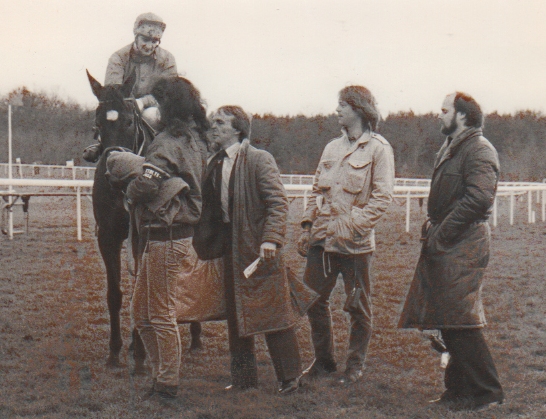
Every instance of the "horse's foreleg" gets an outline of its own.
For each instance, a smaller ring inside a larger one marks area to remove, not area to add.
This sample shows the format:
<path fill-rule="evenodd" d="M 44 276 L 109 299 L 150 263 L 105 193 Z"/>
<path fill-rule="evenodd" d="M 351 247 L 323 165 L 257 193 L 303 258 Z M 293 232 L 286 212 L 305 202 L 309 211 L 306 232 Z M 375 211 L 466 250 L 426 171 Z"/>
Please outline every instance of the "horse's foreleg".
<path fill-rule="evenodd" d="M 201 336 L 202 328 L 200 323 L 198 322 L 191 322 L 190 325 L 191 342 L 189 350 L 192 351 L 200 350 L 203 348 L 200 336 Z"/>
<path fill-rule="evenodd" d="M 134 374 L 141 375 L 146 374 L 146 369 L 144 365 L 146 354 L 145 348 L 141 338 L 136 328 L 133 328 L 132 335 L 132 340 L 130 349 L 132 348 L 133 352 L 134 366 Z M 138 268 L 137 264 L 139 257 L 138 251 L 139 241 L 138 235 L 136 233 L 137 229 L 132 219 L 133 224 L 130 228 L 135 234 L 129 234 L 128 240 L 131 240 L 131 244 L 132 258 L 135 265 L 131 266 L 135 273 Z"/>
<path fill-rule="evenodd" d="M 132 338 L 133 356 L 135 364 L 134 369 L 134 374 L 139 375 L 145 375 L 147 372 L 144 364 L 146 357 L 146 353 L 144 345 L 142 340 L 136 328 L 134 328 L 132 332 Z"/>
<path fill-rule="evenodd" d="M 109 344 L 110 354 L 107 362 L 107 366 L 115 368 L 121 366 L 119 355 L 122 345 L 120 318 L 120 312 L 122 304 L 122 294 L 120 286 L 121 280 L 121 258 L 120 256 L 123 240 L 115 239 L 111 237 L 107 237 L 99 230 L 98 241 L 101 254 L 106 268 L 107 278 L 107 301 L 110 318 L 110 339 Z"/>

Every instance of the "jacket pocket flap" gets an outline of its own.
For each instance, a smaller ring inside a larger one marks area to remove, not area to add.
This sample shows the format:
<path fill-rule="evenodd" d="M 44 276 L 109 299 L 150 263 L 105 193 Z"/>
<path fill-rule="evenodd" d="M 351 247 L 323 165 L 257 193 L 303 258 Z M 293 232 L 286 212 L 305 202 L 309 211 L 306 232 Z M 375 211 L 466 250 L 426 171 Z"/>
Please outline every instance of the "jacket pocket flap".
<path fill-rule="evenodd" d="M 372 162 L 368 160 L 349 160 L 349 162 L 348 162 L 351 166 L 352 168 L 357 169 L 361 169 L 367 166 Z"/>

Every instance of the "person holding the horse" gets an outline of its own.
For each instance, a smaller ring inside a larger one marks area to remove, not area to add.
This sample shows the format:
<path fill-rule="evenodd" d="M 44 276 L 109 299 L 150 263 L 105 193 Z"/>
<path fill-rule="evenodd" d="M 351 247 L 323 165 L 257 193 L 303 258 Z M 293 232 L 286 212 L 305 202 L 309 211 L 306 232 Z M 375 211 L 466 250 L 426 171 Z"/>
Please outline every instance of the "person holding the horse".
<path fill-rule="evenodd" d="M 124 84 L 129 77 L 135 77 L 132 93 L 143 115 L 143 119 L 155 128 L 158 121 L 157 102 L 152 93 L 153 86 L 160 78 L 176 77 L 178 73 L 174 55 L 159 46 L 166 26 L 162 18 L 152 13 L 145 13 L 138 16 L 134 24 L 133 32 L 135 37 L 133 42 L 112 54 L 109 60 L 105 77 L 105 85 Z M 84 151 L 83 158 L 89 162 L 96 162 L 103 150 L 100 143 L 87 147 Z"/>
<path fill-rule="evenodd" d="M 201 182 L 206 160 L 206 135 L 209 125 L 199 92 L 187 79 L 177 77 L 158 81 L 152 91 L 159 105 L 162 129 L 148 148 L 145 159 L 143 172 L 128 185 L 126 194 L 128 202 L 134 208 L 140 243 L 140 262 L 131 307 L 132 318 L 144 344 L 152 370 L 154 383 L 151 393 L 163 398 L 174 398 L 178 391 L 181 345 L 175 309 L 177 284 L 178 277 L 192 271 L 195 258 L 191 257 L 194 227 L 200 219 L 202 205 L 201 192 Z M 166 203 L 162 193 L 168 194 Z M 153 205 L 158 199 L 162 205 Z"/>
<path fill-rule="evenodd" d="M 203 185 L 203 213 L 194 237 L 194 246 L 200 258 L 206 260 L 224 257 L 224 278 L 232 384 L 225 390 L 241 390 L 257 387 L 258 382 L 254 343 L 254 335 L 264 333 L 279 385 L 278 391 L 282 396 L 298 391 L 301 366 L 299 349 L 294 327 L 298 319 L 291 303 L 290 288 L 281 250 L 284 242 L 288 209 L 288 201 L 275 160 L 268 152 L 254 148 L 249 142 L 251 119 L 240 106 L 222 106 L 212 116 L 212 140 L 220 146 L 220 150 L 211 158 L 207 168 Z M 255 272 L 250 274 L 243 271 L 259 258 L 260 261 Z"/>
<path fill-rule="evenodd" d="M 309 378 L 325 377 L 337 370 L 334 354 L 334 347 L 329 299 L 340 273 L 343 277 L 347 299 L 344 309 L 349 312 L 351 320 L 348 354 L 345 372 L 339 382 L 348 384 L 361 380 L 366 355 L 372 331 L 371 282 L 371 262 L 375 248 L 374 227 L 391 203 L 394 184 L 394 160 L 392 147 L 383 137 L 375 132 L 380 118 L 373 95 L 364 86 L 348 86 L 340 91 L 337 112 L 342 135 L 328 143 L 323 152 L 315 175 L 312 193 L 301 223 L 303 229 L 298 244 L 298 252 L 307 259 L 303 282 L 321 295 L 308 312 L 316 358 L 303 375 Z"/>
<path fill-rule="evenodd" d="M 447 137 L 436 158 L 428 200 L 428 218 L 422 228 L 422 247 L 420 256 L 399 323 L 400 328 L 416 328 L 420 330 L 439 330 L 447 351 L 450 356 L 445 372 L 444 380 L 446 391 L 432 403 L 446 406 L 453 410 L 483 410 L 503 402 L 504 394 L 494 362 L 482 331 L 486 323 L 482 299 L 483 278 L 490 256 L 490 229 L 488 221 L 494 203 L 499 177 L 500 169 L 497 151 L 483 135 L 483 113 L 475 99 L 463 92 L 456 92 L 445 97 L 440 114 L 441 132 Z"/>

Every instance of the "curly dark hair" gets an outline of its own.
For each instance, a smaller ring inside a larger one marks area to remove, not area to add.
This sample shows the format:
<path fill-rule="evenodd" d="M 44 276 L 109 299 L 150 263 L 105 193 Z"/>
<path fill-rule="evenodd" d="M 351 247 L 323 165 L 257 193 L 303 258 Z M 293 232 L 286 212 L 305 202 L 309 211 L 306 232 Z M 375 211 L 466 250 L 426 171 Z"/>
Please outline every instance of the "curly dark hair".
<path fill-rule="evenodd" d="M 481 128 L 484 123 L 484 116 L 480 106 L 475 100 L 474 98 L 467 94 L 462 92 L 456 92 L 454 100 L 454 107 L 456 112 L 460 112 L 466 115 L 466 126 L 469 127 Z"/>
<path fill-rule="evenodd" d="M 154 86 L 151 93 L 160 105 L 161 124 L 165 130 L 175 137 L 179 137 L 187 133 L 189 122 L 194 122 L 202 140 L 206 142 L 206 133 L 210 126 L 199 90 L 187 79 L 182 77 L 175 77 L 171 78 L 160 79 Z"/>

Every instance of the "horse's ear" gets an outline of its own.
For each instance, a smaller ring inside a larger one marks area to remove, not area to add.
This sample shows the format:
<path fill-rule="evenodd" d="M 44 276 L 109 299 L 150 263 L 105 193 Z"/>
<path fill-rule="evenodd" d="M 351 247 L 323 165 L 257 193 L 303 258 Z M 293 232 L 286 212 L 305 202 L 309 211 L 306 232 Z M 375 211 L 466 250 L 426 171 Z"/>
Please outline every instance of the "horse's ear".
<path fill-rule="evenodd" d="M 136 81 L 136 69 L 134 69 L 130 76 L 126 79 L 122 86 L 121 91 L 123 95 L 124 98 L 130 97 L 133 89 L 133 87 Z"/>
<path fill-rule="evenodd" d="M 87 75 L 92 89 L 94 95 L 99 99 L 99 95 L 101 90 L 102 90 L 102 85 L 96 79 L 91 76 L 88 70 L 86 70 Z"/>

